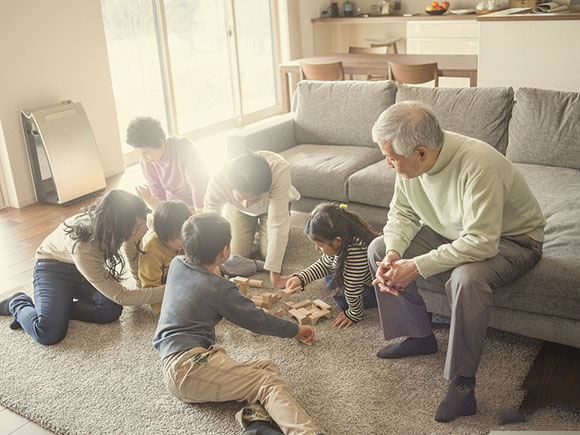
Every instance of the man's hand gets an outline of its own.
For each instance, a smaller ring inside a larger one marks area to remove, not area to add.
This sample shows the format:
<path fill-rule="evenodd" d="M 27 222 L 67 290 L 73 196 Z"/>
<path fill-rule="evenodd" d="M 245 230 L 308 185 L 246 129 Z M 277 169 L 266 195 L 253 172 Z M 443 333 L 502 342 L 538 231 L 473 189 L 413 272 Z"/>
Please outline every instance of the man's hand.
<path fill-rule="evenodd" d="M 285 277 L 286 279 L 285 288 L 295 290 L 295 294 L 301 290 L 301 283 L 300 279 L 296 276 L 288 276 L 290 277 Z"/>
<path fill-rule="evenodd" d="M 281 277 L 280 273 L 272 272 L 271 270 L 270 275 L 270 279 L 272 284 L 277 288 L 285 288 L 286 286 L 287 277 Z"/>
<path fill-rule="evenodd" d="M 403 259 L 401 260 L 395 261 L 385 275 L 386 281 L 386 285 L 390 287 L 394 287 L 401 290 L 409 285 L 419 276 L 419 272 L 414 260 L 412 259 Z"/>
<path fill-rule="evenodd" d="M 314 344 L 315 342 L 314 338 L 315 332 L 310 326 L 298 325 L 299 327 L 298 332 L 295 337 L 298 340 L 308 344 Z"/>
<path fill-rule="evenodd" d="M 347 328 L 353 324 L 352 320 L 351 320 L 346 316 L 344 312 L 341 312 L 336 318 L 333 323 L 333 326 L 338 328 L 339 329 Z"/>
<path fill-rule="evenodd" d="M 389 250 L 386 255 L 382 261 L 377 263 L 378 268 L 376 274 L 375 279 L 372 284 L 378 286 L 381 292 L 387 292 L 397 296 L 399 295 L 399 289 L 393 285 L 386 284 L 388 280 L 387 275 L 396 261 L 400 260 L 400 255 L 397 251 Z"/>
<path fill-rule="evenodd" d="M 154 198 L 148 186 L 146 185 L 139 185 L 135 188 L 137 193 L 152 209 L 156 209 L 155 208 L 159 202 L 156 198 Z"/>

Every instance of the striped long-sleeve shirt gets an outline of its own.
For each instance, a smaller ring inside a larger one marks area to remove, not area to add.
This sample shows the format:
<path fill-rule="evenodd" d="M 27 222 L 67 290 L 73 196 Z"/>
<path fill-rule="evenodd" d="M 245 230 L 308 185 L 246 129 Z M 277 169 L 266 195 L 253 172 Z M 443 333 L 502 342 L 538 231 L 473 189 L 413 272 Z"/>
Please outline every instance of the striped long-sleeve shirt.
<path fill-rule="evenodd" d="M 358 322 L 364 318 L 363 286 L 368 286 L 372 285 L 372 278 L 367 259 L 367 251 L 368 245 L 362 243 L 361 241 L 355 240 L 355 242 L 347 247 L 346 257 L 344 267 L 343 279 L 344 283 L 343 291 L 348 307 L 345 311 L 345 315 L 354 322 Z M 330 256 L 323 254 L 321 258 L 313 264 L 298 274 L 305 284 L 324 277 L 336 271 L 338 256 Z"/>

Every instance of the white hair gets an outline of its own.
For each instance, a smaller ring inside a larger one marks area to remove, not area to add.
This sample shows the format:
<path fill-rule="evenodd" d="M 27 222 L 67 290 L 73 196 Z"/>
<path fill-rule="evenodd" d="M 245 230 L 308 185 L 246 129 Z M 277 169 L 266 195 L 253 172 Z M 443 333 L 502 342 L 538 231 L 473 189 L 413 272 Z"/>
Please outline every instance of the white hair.
<path fill-rule="evenodd" d="M 432 150 L 437 150 L 442 146 L 444 139 L 444 134 L 437 119 L 429 107 L 418 101 L 398 102 L 382 112 L 372 129 L 372 140 L 378 144 L 389 143 L 396 153 L 405 157 L 409 157 L 417 146 L 424 146 Z"/>

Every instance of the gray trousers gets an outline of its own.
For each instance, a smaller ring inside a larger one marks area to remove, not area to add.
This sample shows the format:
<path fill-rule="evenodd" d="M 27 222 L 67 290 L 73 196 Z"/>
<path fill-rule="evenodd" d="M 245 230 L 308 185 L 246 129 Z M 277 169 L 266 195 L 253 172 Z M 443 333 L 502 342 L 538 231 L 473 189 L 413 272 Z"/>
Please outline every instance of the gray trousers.
<path fill-rule="evenodd" d="M 493 290 L 514 281 L 534 266 L 542 256 L 542 244 L 524 235 L 500 238 L 498 255 L 484 261 L 463 264 L 449 271 L 433 276 L 428 280 L 438 280 L 445 283 L 445 289 L 451 308 L 451 321 L 448 348 L 444 372 L 444 377 L 449 381 L 456 375 L 468 377 L 475 376 L 480 360 L 493 302 Z M 432 333 L 430 317 L 423 300 L 418 291 L 415 281 L 396 296 L 376 290 L 380 319 L 386 340 L 404 336 L 415 337 L 426 337 Z M 425 226 L 417 234 L 402 258 L 410 259 L 426 253 L 440 246 L 452 242 Z M 376 262 L 381 260 L 387 255 L 383 237 L 379 235 L 369 246 L 368 251 L 369 265 L 374 276 L 377 270 Z"/>

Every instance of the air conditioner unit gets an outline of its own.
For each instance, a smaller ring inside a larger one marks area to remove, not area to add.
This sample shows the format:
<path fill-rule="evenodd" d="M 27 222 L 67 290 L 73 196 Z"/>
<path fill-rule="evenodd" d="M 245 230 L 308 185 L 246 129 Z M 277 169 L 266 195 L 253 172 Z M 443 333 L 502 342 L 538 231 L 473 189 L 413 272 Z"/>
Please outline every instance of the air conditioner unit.
<path fill-rule="evenodd" d="M 105 177 L 92 131 L 86 115 L 81 103 L 67 101 L 60 104 L 21 111 L 21 119 L 37 201 L 59 204 L 66 204 L 103 190 L 106 185 Z"/>

